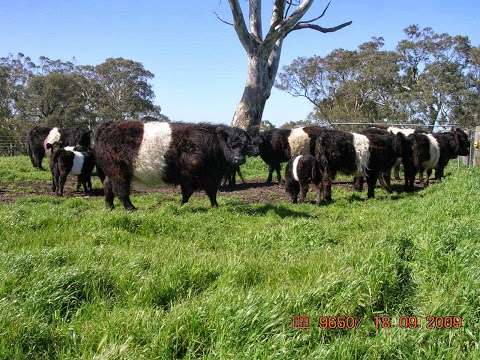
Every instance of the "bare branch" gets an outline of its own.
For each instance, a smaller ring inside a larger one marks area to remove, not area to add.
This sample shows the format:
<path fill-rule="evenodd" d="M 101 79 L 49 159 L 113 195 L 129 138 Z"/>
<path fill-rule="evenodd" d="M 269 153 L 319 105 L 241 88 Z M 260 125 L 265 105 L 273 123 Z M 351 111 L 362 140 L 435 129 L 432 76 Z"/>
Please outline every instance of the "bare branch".
<path fill-rule="evenodd" d="M 262 30 L 261 7 L 261 0 L 249 0 L 249 13 L 250 31 L 253 36 L 257 38 L 257 40 L 261 41 L 262 39 Z"/>
<path fill-rule="evenodd" d="M 234 27 L 238 37 L 242 45 L 248 53 L 252 53 L 254 49 L 254 45 L 255 41 L 248 31 L 245 22 L 242 10 L 239 4 L 238 0 L 229 0 L 229 2 L 234 21 Z"/>
<path fill-rule="evenodd" d="M 321 14 L 317 17 L 314 18 L 310 20 L 305 21 L 301 21 L 298 23 L 311 23 L 316 21 L 323 17 L 328 9 L 331 3 L 331 1 L 328 2 L 328 3 Z"/>
<path fill-rule="evenodd" d="M 289 32 L 296 30 L 305 29 L 312 29 L 320 32 L 325 33 L 335 32 L 343 28 L 352 24 L 352 20 L 347 22 L 343 23 L 334 27 L 329 27 L 325 28 L 315 24 L 305 23 L 299 23 L 290 30 Z"/>
<path fill-rule="evenodd" d="M 287 0 L 286 2 L 288 3 L 287 10 L 286 8 L 285 14 L 283 18 L 287 18 L 288 14 L 290 9 L 293 4 L 293 0 Z"/>
<path fill-rule="evenodd" d="M 234 24 L 223 19 L 219 16 L 217 12 L 213 11 L 215 12 L 213 12 L 217 19 L 221 22 L 231 26 L 234 26 Z"/>
<path fill-rule="evenodd" d="M 303 0 L 293 13 L 277 25 L 272 24 L 264 42 L 266 49 L 268 50 L 272 49 L 277 41 L 278 40 L 286 36 L 288 32 L 292 29 L 305 14 L 313 3 L 314 0 Z M 278 0 L 274 3 L 280 2 Z"/>

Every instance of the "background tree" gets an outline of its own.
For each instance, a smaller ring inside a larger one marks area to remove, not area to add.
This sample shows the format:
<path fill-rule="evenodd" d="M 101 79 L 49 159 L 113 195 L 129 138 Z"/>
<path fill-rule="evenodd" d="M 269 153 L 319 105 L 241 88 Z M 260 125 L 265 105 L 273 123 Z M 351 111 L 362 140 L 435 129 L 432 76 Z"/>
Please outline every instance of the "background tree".
<path fill-rule="evenodd" d="M 477 47 L 472 47 L 467 37 L 436 33 L 430 28 L 421 29 L 415 25 L 405 28 L 405 38 L 400 41 L 394 51 L 383 50 L 384 40 L 380 37 L 362 44 L 355 50 L 336 49 L 324 57 L 297 58 L 280 72 L 276 86 L 294 96 L 307 98 L 314 106 L 313 115 L 315 122 L 383 122 L 387 120 L 394 123 L 405 122 L 417 123 L 432 127 L 448 123 L 454 123 L 464 126 L 472 126 L 478 123 L 479 104 L 480 52 Z"/>
<path fill-rule="evenodd" d="M 284 40 L 290 32 L 303 29 L 312 29 L 324 33 L 333 32 L 350 25 L 351 21 L 329 28 L 322 27 L 313 23 L 323 17 L 330 3 L 328 3 L 323 12 L 317 17 L 303 21 L 302 19 L 313 4 L 315 0 L 275 0 L 273 6 L 269 29 L 264 38 L 261 13 L 262 7 L 261 0 L 248 0 L 249 9 L 248 28 L 245 21 L 242 9 L 238 0 L 229 0 L 230 7 L 233 18 L 233 25 L 240 42 L 246 51 L 248 65 L 247 78 L 243 94 L 233 117 L 232 125 L 243 128 L 260 125 L 265 104 L 271 93 L 278 69 Z"/>
<path fill-rule="evenodd" d="M 154 76 L 151 72 L 145 69 L 141 63 L 122 58 L 109 58 L 103 63 L 95 67 L 95 72 L 99 86 L 100 94 L 100 101 L 98 110 L 103 118 L 112 119 L 124 119 L 133 117 L 137 117 L 148 112 L 159 114 L 161 109 L 153 104 L 154 93 L 149 82 Z"/>

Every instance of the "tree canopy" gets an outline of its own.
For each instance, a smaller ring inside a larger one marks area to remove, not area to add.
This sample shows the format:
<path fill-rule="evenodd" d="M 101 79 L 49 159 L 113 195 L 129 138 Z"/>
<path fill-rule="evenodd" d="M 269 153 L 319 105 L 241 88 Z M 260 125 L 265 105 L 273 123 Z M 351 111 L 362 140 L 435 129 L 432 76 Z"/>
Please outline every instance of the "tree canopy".
<path fill-rule="evenodd" d="M 472 46 L 467 36 L 452 36 L 446 33 L 438 34 L 428 27 L 422 29 L 415 24 L 404 29 L 404 39 L 400 40 L 394 50 L 384 50 L 384 38 L 376 37 L 352 50 L 337 49 L 324 56 L 301 57 L 296 59 L 289 65 L 284 67 L 277 79 L 276 86 L 294 96 L 307 98 L 313 105 L 313 118 L 318 122 L 382 122 L 386 120 L 395 123 L 403 122 L 422 124 L 430 126 L 452 123 L 466 126 L 479 125 L 478 117 L 480 98 L 479 76 L 480 72 L 480 48 Z"/>

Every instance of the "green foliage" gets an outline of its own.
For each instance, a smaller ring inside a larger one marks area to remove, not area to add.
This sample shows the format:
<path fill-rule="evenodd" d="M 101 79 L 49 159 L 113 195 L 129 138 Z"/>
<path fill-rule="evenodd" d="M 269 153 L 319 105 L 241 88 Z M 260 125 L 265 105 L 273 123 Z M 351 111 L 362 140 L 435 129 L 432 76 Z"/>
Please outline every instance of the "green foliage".
<path fill-rule="evenodd" d="M 50 196 L 35 196 L 0 205 L 0 359 L 41 358 L 87 359 L 96 358 L 146 359 L 198 358 L 241 359 L 354 358 L 394 359 L 415 358 L 476 359 L 479 355 L 479 256 L 477 240 L 480 236 L 480 200 L 477 192 L 480 171 L 451 165 L 445 181 L 415 194 L 387 194 L 379 190 L 377 199 L 365 201 L 365 194 L 357 195 L 336 186 L 333 205 L 293 204 L 283 201 L 272 203 L 247 203 L 232 194 L 219 194 L 219 209 L 211 209 L 205 195 L 195 196 L 187 206 L 179 206 L 180 195 L 153 194 L 134 197 L 140 211 L 126 214 L 120 207 L 112 211 L 105 210 L 102 197 L 57 199 Z M 389 314 L 395 323 L 400 315 L 418 315 L 423 326 L 417 330 L 394 328 L 376 333 L 372 317 L 379 314 Z M 321 330 L 316 326 L 320 315 L 351 314 L 362 320 L 357 330 Z M 459 330 L 429 330 L 425 328 L 425 315 L 462 315 L 465 325 Z M 28 160 L 14 157 L 2 160 L 0 168 L 12 169 L 0 181 L 14 183 L 36 177 L 20 172 Z M 244 171 L 250 179 L 266 177 L 265 167 L 256 159 L 249 159 Z M 297 314 L 309 314 L 313 324 L 307 331 L 290 328 L 291 317 Z M 37 180 L 47 180 L 42 171 Z"/>
<path fill-rule="evenodd" d="M 478 60 L 479 48 L 471 46 L 469 37 L 435 33 L 431 28 L 420 29 L 416 24 L 405 28 L 405 38 L 399 41 L 394 51 L 381 50 L 385 42 L 381 37 L 362 44 L 355 50 L 336 49 L 324 57 L 297 58 L 279 74 L 277 87 L 293 95 L 307 98 L 314 106 L 314 117 L 320 122 L 380 122 L 387 118 L 391 122 L 406 122 L 419 123 L 432 126 L 448 123 L 456 123 L 463 126 L 479 125 L 478 116 L 480 92 L 479 82 L 480 64 Z"/>

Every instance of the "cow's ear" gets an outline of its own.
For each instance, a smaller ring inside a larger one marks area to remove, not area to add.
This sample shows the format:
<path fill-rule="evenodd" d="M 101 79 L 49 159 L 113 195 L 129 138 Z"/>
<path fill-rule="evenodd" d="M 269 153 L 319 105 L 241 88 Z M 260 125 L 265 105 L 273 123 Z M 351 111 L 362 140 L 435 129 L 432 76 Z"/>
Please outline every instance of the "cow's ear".
<path fill-rule="evenodd" d="M 47 143 L 46 145 L 46 149 L 52 149 L 53 147 L 51 143 Z"/>

